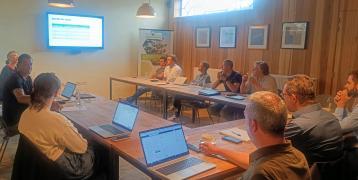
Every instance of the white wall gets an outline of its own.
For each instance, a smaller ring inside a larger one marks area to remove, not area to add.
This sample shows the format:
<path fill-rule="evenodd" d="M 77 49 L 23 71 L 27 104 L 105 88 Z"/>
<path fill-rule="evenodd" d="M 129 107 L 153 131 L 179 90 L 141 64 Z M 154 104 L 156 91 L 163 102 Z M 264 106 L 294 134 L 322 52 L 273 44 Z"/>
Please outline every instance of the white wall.
<path fill-rule="evenodd" d="M 87 84 L 81 87 L 82 90 L 89 91 L 102 96 L 109 97 L 109 77 L 128 76 L 135 75 L 137 70 L 138 28 L 145 28 L 168 29 L 168 9 L 166 4 L 166 0 L 152 0 L 151 3 L 157 13 L 157 17 L 153 19 L 140 19 L 135 17 L 137 9 L 144 0 L 75 0 L 76 4 L 76 8 L 68 9 L 52 8 L 47 6 L 47 0 L 0 0 L 0 63 L 4 64 L 6 57 L 6 53 L 11 50 L 28 53 L 34 58 L 33 67 L 32 78 L 42 72 L 54 72 L 61 78 L 62 82 L 70 81 L 77 82 L 87 82 Z M 69 52 L 57 50 L 50 50 L 46 48 L 45 19 L 45 15 L 47 11 L 78 14 L 104 16 L 105 28 L 105 48 L 102 50 L 97 50 L 77 52 Z M 115 95 L 123 97 L 131 93 L 129 90 L 133 90 L 133 86 L 120 85 L 115 87 Z"/>

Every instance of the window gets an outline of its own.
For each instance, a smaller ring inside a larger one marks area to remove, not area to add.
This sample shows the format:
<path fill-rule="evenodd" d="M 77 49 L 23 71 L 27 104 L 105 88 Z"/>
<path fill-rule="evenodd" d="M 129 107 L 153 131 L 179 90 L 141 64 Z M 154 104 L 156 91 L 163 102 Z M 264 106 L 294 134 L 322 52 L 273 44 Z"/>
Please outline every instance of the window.
<path fill-rule="evenodd" d="M 254 0 L 181 0 L 180 12 L 180 16 L 191 16 L 208 14 L 224 12 L 235 11 L 242 10 L 253 9 Z"/>

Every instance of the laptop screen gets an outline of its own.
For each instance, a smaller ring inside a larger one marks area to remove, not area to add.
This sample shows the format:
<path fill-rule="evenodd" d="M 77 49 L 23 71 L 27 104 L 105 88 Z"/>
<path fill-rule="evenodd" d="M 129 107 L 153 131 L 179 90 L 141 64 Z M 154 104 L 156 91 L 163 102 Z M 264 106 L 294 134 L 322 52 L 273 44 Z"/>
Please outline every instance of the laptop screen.
<path fill-rule="evenodd" d="M 75 90 L 76 86 L 76 84 L 69 82 L 67 82 L 63 90 L 61 95 L 64 97 L 68 98 L 72 98 L 71 97 L 73 94 Z"/>
<path fill-rule="evenodd" d="M 137 117 L 138 112 L 138 108 L 134 106 L 119 102 L 117 106 L 116 111 L 113 118 L 113 124 L 117 125 L 126 129 L 130 131 L 132 131 L 133 127 L 134 127 L 135 121 Z"/>
<path fill-rule="evenodd" d="M 168 126 L 141 132 L 139 134 L 141 141 L 142 147 L 146 160 L 147 166 L 153 166 L 185 155 L 190 154 L 189 153 L 182 127 L 179 123 L 174 125 Z"/>

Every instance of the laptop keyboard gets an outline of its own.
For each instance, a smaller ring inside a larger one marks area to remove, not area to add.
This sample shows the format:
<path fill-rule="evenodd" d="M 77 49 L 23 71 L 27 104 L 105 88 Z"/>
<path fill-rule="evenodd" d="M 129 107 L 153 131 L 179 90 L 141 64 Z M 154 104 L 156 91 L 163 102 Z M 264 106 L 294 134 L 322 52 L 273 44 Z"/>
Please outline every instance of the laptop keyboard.
<path fill-rule="evenodd" d="M 190 158 L 177 162 L 173 164 L 171 164 L 167 166 L 157 169 L 157 171 L 165 175 L 168 175 L 182 170 L 204 162 L 199 159 L 194 157 L 190 157 Z"/>
<path fill-rule="evenodd" d="M 106 125 L 99 126 L 101 127 L 101 128 L 107 131 L 112 133 L 113 134 L 120 134 L 124 132 L 120 130 L 119 130 L 116 128 L 115 128 L 112 126 L 108 124 Z"/>

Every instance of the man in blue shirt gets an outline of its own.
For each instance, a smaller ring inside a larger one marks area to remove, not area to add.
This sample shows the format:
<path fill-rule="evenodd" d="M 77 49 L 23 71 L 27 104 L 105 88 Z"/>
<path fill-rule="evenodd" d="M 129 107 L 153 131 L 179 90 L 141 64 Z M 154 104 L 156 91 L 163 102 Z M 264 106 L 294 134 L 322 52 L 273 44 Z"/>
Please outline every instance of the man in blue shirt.
<path fill-rule="evenodd" d="M 217 88 L 220 84 L 224 85 L 226 91 L 235 93 L 239 93 L 240 91 L 240 85 L 242 81 L 242 77 L 241 74 L 233 70 L 233 61 L 229 60 L 225 60 L 222 67 L 222 71 L 218 73 L 217 77 L 217 81 L 214 82 L 212 86 L 213 89 Z M 225 119 L 226 120 L 231 120 L 243 118 L 243 109 L 238 108 L 219 103 L 215 103 L 207 109 L 211 115 L 221 116 L 220 117 Z"/>
<path fill-rule="evenodd" d="M 21 115 L 23 111 L 27 108 L 30 103 L 30 96 L 32 92 L 32 80 L 30 76 L 32 69 L 32 57 L 27 54 L 23 54 L 18 58 L 18 62 L 16 72 L 9 77 L 5 83 L 3 94 L 3 117 L 6 124 L 9 128 L 9 131 L 13 132 L 17 132 L 17 126 Z"/>
<path fill-rule="evenodd" d="M 336 96 L 335 97 L 335 102 L 337 106 L 335 113 L 336 116 L 339 120 L 342 130 L 343 134 L 348 133 L 355 132 L 355 134 L 358 138 L 358 70 L 355 70 L 348 75 L 347 81 L 344 87 L 344 90 L 338 91 Z M 347 101 L 351 99 L 353 100 L 352 112 L 348 112 L 346 108 L 347 104 Z"/>
<path fill-rule="evenodd" d="M 341 132 L 341 128 L 337 119 L 334 115 L 322 109 L 319 103 L 315 102 L 315 93 L 313 81 L 308 76 L 302 75 L 296 75 L 293 79 L 287 82 L 284 86 L 282 95 L 289 111 L 293 113 L 293 119 L 287 123 L 285 130 L 285 137 L 291 141 L 294 147 L 295 147 L 305 154 L 306 159 L 311 165 L 316 162 L 327 162 L 336 160 L 343 155 L 343 140 Z"/>
<path fill-rule="evenodd" d="M 191 83 L 191 85 L 199 86 L 204 87 L 210 83 L 211 83 L 210 75 L 206 72 L 209 68 L 209 63 L 207 62 L 201 62 L 199 66 L 198 71 L 200 72 Z M 200 105 L 201 104 L 205 104 L 205 102 L 199 100 L 195 100 L 195 98 L 193 98 L 186 96 L 180 95 L 176 95 L 174 101 L 173 105 L 176 109 L 175 113 L 174 118 L 179 118 L 181 110 L 181 105 L 182 101 L 188 101 L 194 104 Z"/>

